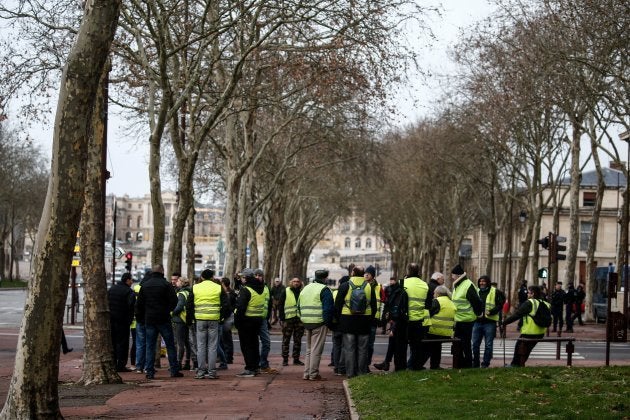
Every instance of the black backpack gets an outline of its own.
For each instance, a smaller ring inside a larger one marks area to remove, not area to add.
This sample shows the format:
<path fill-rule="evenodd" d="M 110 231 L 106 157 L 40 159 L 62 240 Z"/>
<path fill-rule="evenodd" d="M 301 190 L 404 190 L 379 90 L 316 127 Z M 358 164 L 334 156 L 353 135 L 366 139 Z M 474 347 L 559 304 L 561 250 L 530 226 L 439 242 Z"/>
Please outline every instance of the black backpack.
<path fill-rule="evenodd" d="M 533 317 L 532 318 L 535 324 L 540 327 L 547 328 L 552 324 L 552 318 L 549 306 L 549 303 L 541 299 L 537 299 L 538 307 Z"/>
<path fill-rule="evenodd" d="M 368 305 L 367 301 L 367 297 L 365 293 L 365 288 L 367 284 L 367 281 L 364 281 L 361 286 L 356 286 L 352 281 L 348 281 L 351 291 L 349 302 L 349 308 L 352 314 L 365 314 Z"/>
<path fill-rule="evenodd" d="M 406 291 L 401 287 L 399 287 L 388 297 L 387 308 L 389 315 L 389 319 L 393 321 L 402 321 L 407 320 L 408 316 L 407 310 L 408 302 L 407 304 L 408 298 Z"/>

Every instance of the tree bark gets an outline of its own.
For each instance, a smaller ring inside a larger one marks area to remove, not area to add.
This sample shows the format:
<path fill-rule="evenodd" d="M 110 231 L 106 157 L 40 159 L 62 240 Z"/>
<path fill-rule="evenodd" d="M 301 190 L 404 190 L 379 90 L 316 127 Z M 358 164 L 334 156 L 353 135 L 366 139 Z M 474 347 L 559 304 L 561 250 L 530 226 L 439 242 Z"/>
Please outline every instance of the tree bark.
<path fill-rule="evenodd" d="M 58 396 L 59 355 L 68 279 L 84 198 L 88 143 L 92 113 L 99 83 L 115 31 L 120 8 L 120 1 L 94 0 L 86 3 L 83 21 L 63 72 L 54 129 L 52 167 L 45 207 L 39 227 L 33 269 L 33 278 L 28 291 L 22 324 L 20 330 L 14 370 L 4 407 L 0 415 L 1 419 L 32 418 L 61 418 Z"/>

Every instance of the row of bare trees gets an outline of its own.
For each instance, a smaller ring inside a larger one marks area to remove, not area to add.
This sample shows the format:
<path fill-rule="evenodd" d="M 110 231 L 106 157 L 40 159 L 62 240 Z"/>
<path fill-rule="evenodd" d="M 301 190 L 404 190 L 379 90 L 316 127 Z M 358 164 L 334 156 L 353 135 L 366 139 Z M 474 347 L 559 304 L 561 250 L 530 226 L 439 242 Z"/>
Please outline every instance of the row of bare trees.
<path fill-rule="evenodd" d="M 43 3 L 24 0 L 0 6 L 0 17 L 6 19 L 22 45 L 5 43 L 2 64 L 6 76 L 0 87 L 0 98 L 10 99 L 22 94 L 29 99 L 21 110 L 26 115 L 38 115 L 50 86 L 56 86 L 61 69 L 61 87 L 55 126 L 51 181 L 36 244 L 36 255 L 11 387 L 2 418 L 59 417 L 57 396 L 58 348 L 72 245 L 81 219 L 82 262 L 86 287 L 84 384 L 120 381 L 111 362 L 103 264 L 101 215 L 104 179 L 103 162 L 106 134 L 107 99 L 115 104 L 151 147 L 149 167 L 154 229 L 152 263 L 161 263 L 164 258 L 164 208 L 161 200 L 163 161 L 169 159 L 175 169 L 179 201 L 167 252 L 167 271 L 181 270 L 184 231 L 193 227 L 195 194 L 213 188 L 226 202 L 226 273 L 243 268 L 245 246 L 256 250 L 256 231 L 265 230 L 265 267 L 269 276 L 278 274 L 282 257 L 289 273 L 305 273 L 308 254 L 338 216 L 349 213 L 361 195 L 351 187 L 365 171 L 374 142 L 374 110 L 385 99 L 389 86 L 415 58 L 398 37 L 403 23 L 422 18 L 423 10 L 410 0 L 310 1 L 281 2 L 266 0 L 238 1 L 150 0 L 128 2 L 92 0 L 79 7 L 73 0 L 57 0 Z M 254 253 L 252 265 L 260 264 Z"/>
<path fill-rule="evenodd" d="M 393 259 L 400 265 L 410 261 L 422 261 L 425 274 L 451 266 L 462 239 L 480 225 L 487 234 L 488 244 L 485 272 L 491 273 L 492 256 L 497 233 L 503 231 L 506 243 L 500 279 L 506 290 L 516 291 L 516 279 L 524 279 L 529 263 L 531 272 L 537 272 L 538 246 L 543 212 L 553 212 L 554 231 L 558 231 L 560 202 L 569 202 L 570 233 L 565 283 L 575 281 L 580 219 L 593 225 L 587 253 L 587 267 L 592 266 L 604 188 L 601 158 L 606 157 L 628 175 L 618 134 L 629 129 L 628 50 L 630 35 L 630 21 L 627 2 L 617 0 L 593 1 L 543 0 L 532 2 L 507 0 L 497 2 L 497 13 L 481 23 L 456 46 L 454 55 L 460 69 L 434 116 L 388 136 L 383 143 L 383 168 L 374 184 L 382 179 L 386 182 L 377 205 L 370 209 L 370 217 L 393 248 Z M 580 174 L 588 163 L 593 165 L 598 176 L 597 201 L 590 214 L 578 214 Z M 513 245 L 513 225 L 520 211 L 527 212 L 524 241 Z M 627 247 L 628 221 L 624 216 L 620 227 L 621 235 L 617 265 L 621 264 Z M 516 275 L 506 276 L 512 252 L 520 254 Z M 623 199 L 624 211 L 630 199 L 626 190 Z M 557 266 L 551 279 L 557 279 Z M 510 276 L 513 284 L 503 283 Z"/>

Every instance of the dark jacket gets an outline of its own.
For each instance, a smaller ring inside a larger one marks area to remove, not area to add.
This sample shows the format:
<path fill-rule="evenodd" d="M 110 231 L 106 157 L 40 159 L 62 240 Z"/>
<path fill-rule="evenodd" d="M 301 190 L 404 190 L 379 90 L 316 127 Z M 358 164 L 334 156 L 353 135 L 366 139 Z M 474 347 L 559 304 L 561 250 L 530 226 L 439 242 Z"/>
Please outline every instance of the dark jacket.
<path fill-rule="evenodd" d="M 189 301 L 192 296 L 192 292 L 191 287 L 187 286 L 177 290 L 178 303 L 175 308 L 172 312 L 172 316 L 171 320 L 175 323 L 187 323 L 187 321 L 181 319 L 180 315 L 183 310 L 186 309 Z M 181 291 L 189 291 L 188 300 L 185 297 L 183 293 L 178 293 Z M 186 315 L 187 319 L 189 317 L 188 312 Z"/>
<path fill-rule="evenodd" d="M 285 289 L 285 286 L 281 284 L 277 285 L 274 285 L 270 290 L 270 292 L 272 300 L 276 301 L 276 304 L 279 301 Z"/>
<path fill-rule="evenodd" d="M 560 289 L 558 290 L 554 290 L 551 297 L 551 310 L 554 311 L 562 311 L 564 303 L 565 294 L 564 290 Z"/>
<path fill-rule="evenodd" d="M 357 314 L 342 314 L 342 311 L 345 304 L 345 299 L 350 287 L 348 280 L 339 286 L 335 302 L 335 315 L 338 322 L 337 331 L 345 333 L 363 335 L 370 334 L 373 323 L 374 316 L 376 316 L 377 305 L 375 292 L 370 293 L 370 300 L 369 304 L 373 315 L 369 316 Z"/>
<path fill-rule="evenodd" d="M 173 286 L 167 281 L 162 273 L 156 272 L 151 272 L 145 277 L 138 295 L 136 307 L 136 319 L 140 322 L 151 325 L 164 324 L 170 322 L 170 312 L 176 307 L 178 300 Z"/>
<path fill-rule="evenodd" d="M 108 298 L 111 322 L 130 325 L 134 317 L 134 308 L 136 299 L 135 294 L 131 288 L 124 281 L 119 281 L 108 290 Z"/>

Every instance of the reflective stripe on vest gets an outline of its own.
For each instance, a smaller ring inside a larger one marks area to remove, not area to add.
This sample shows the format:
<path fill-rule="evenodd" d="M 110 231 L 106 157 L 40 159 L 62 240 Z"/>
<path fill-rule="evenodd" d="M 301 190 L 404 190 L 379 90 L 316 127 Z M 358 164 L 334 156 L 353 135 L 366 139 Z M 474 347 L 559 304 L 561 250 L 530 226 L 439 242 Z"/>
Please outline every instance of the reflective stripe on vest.
<path fill-rule="evenodd" d="M 427 283 L 417 277 L 409 277 L 404 280 L 404 287 L 408 296 L 408 309 L 409 321 L 423 321 L 428 314 L 426 310 L 425 305 L 429 289 Z"/>
<path fill-rule="evenodd" d="M 194 306 L 195 311 L 194 314 L 196 320 L 219 320 L 220 316 L 220 302 L 221 286 L 210 280 L 205 280 L 193 286 Z"/>
<path fill-rule="evenodd" d="M 287 287 L 286 292 L 286 296 L 284 309 L 284 313 L 285 319 L 289 319 L 293 318 L 298 317 L 297 306 L 297 301 L 293 289 Z"/>
<path fill-rule="evenodd" d="M 453 333 L 454 325 L 454 321 L 456 309 L 450 298 L 447 296 L 440 296 L 436 298 L 440 305 L 440 311 L 431 317 L 432 323 L 429 329 L 429 334 L 451 337 Z"/>
<path fill-rule="evenodd" d="M 523 324 L 521 328 L 521 334 L 536 335 L 544 334 L 547 328 L 538 326 L 534 321 L 532 317 L 534 316 L 538 308 L 539 300 L 535 299 L 528 299 L 532 306 L 532 309 L 529 314 L 523 317 Z M 550 307 L 549 303 L 545 301 L 542 303 Z"/>
<path fill-rule="evenodd" d="M 264 297 L 264 292 L 260 294 L 253 289 L 249 286 L 246 286 L 250 293 L 250 299 L 244 316 L 251 317 L 263 317 Z"/>
<path fill-rule="evenodd" d="M 471 305 L 466 296 L 470 287 L 475 287 L 469 278 L 461 281 L 457 288 L 454 289 L 452 295 L 452 300 L 456 308 L 455 319 L 456 322 L 471 322 L 475 321 L 477 317 Z"/>
<path fill-rule="evenodd" d="M 321 292 L 326 286 L 322 284 L 313 282 L 307 285 L 302 291 L 298 299 L 298 310 L 300 318 L 303 323 L 316 324 L 320 324 L 324 322 L 323 315 L 323 310 L 321 298 Z"/>
<path fill-rule="evenodd" d="M 485 308 L 486 314 L 490 311 L 494 309 L 496 307 L 495 303 L 496 297 L 496 288 L 491 286 L 488 294 L 486 298 Z M 499 313 L 497 312 L 496 314 L 492 315 L 486 315 L 486 319 L 497 321 L 499 320 Z"/>

